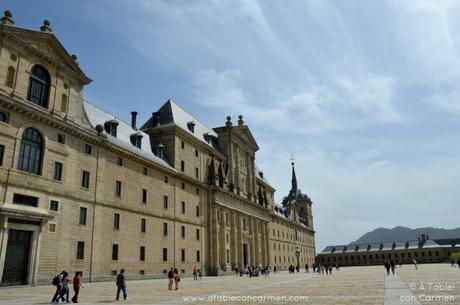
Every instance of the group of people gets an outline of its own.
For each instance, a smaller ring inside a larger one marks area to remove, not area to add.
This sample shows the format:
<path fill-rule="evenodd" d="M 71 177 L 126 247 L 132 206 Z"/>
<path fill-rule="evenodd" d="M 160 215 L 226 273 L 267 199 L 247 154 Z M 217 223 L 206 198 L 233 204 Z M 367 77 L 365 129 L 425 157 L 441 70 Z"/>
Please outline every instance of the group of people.
<path fill-rule="evenodd" d="M 249 277 L 257 277 L 261 274 L 265 277 L 269 277 L 269 275 L 271 267 L 267 265 L 268 266 L 261 266 L 257 267 L 253 266 L 239 267 L 235 267 L 236 276 L 237 275 L 243 276 L 245 274 Z"/>
<path fill-rule="evenodd" d="M 72 281 L 69 278 L 69 274 L 64 270 L 53 278 L 52 283 L 57 288 L 51 302 L 52 304 L 56 304 L 60 301 L 69 303 L 69 293 L 70 295 L 69 283 L 73 283 L 74 295 L 71 300 L 74 303 L 78 303 L 78 297 L 80 289 L 84 287 L 81 281 L 81 273 L 77 271 Z"/>
<path fill-rule="evenodd" d="M 313 264 L 313 272 L 315 272 L 322 275 L 326 274 L 327 275 L 332 275 L 332 272 L 334 268 L 334 266 L 337 271 L 339 270 L 339 266 L 338 264 L 332 265 L 334 264 L 327 264 L 323 265 L 319 263 L 317 264 Z"/>
<path fill-rule="evenodd" d="M 179 286 L 180 278 L 179 274 L 178 269 L 174 268 L 171 268 L 167 275 L 168 275 L 168 281 L 169 279 L 168 286 L 168 290 L 173 290 L 173 283 L 175 287 L 174 291 L 175 290 L 178 290 Z"/>
<path fill-rule="evenodd" d="M 202 276 L 202 272 L 201 269 L 197 269 L 197 268 L 195 265 L 192 270 L 193 278 L 195 280 L 199 279 L 198 278 L 198 275 L 201 280 Z"/>
<path fill-rule="evenodd" d="M 387 275 L 390 275 L 390 269 L 393 275 L 395 274 L 396 263 L 392 260 L 390 261 L 386 261 L 384 264 L 385 270 L 386 268 Z"/>

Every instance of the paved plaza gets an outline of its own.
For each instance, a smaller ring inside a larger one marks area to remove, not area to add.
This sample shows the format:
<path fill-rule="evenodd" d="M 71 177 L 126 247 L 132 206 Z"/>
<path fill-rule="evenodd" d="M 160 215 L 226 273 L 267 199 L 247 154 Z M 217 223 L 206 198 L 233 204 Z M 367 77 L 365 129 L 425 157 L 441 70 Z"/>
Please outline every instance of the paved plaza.
<path fill-rule="evenodd" d="M 306 274 L 302 271 L 291 275 L 286 272 L 270 274 L 270 278 L 259 277 L 253 278 L 234 276 L 208 277 L 195 281 L 190 278 L 182 278 L 179 291 L 167 291 L 167 279 L 161 280 L 128 281 L 129 304 L 195 304 L 199 303 L 220 304 L 336 304 L 344 305 L 367 304 L 371 305 L 416 304 L 460 304 L 460 269 L 444 264 L 435 264 L 431 265 L 420 265 L 417 271 L 409 264 L 397 269 L 397 275 L 386 276 L 383 266 L 359 267 L 350 267 L 342 268 L 331 275 Z M 47 286 L 0 288 L 0 305 L 21 304 L 49 304 L 54 290 L 52 285 Z M 115 282 L 101 282 L 99 283 L 87 283 L 81 293 L 81 304 L 108 304 L 115 303 Z M 294 296 L 299 298 L 281 301 L 273 298 L 277 297 L 284 297 Z M 206 297 L 206 301 L 192 300 L 196 296 Z M 258 296 L 260 301 L 250 300 L 246 296 Z M 229 301 L 221 299 L 231 297 L 235 299 Z M 263 300 L 263 296 L 272 298 Z M 300 299 L 305 296 L 309 299 Z"/>

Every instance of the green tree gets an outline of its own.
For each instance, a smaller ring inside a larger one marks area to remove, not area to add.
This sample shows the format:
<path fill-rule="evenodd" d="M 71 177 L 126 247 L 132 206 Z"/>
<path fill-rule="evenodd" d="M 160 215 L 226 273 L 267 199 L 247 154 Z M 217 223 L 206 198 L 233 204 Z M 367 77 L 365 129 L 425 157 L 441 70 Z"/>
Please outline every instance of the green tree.
<path fill-rule="evenodd" d="M 450 259 L 453 260 L 460 260 L 460 251 L 453 251 L 451 254 Z"/>

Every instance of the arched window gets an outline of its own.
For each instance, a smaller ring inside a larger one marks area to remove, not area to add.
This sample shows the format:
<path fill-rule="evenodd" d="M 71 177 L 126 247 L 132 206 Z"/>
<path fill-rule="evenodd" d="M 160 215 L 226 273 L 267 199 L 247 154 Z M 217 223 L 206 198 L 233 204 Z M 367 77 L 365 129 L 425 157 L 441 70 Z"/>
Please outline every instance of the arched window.
<path fill-rule="evenodd" d="M 40 175 L 41 173 L 41 166 L 43 147 L 43 140 L 41 135 L 36 129 L 32 128 L 28 128 L 23 131 L 22 138 L 20 148 L 18 164 L 18 169 L 24 171 Z"/>
<path fill-rule="evenodd" d="M 29 101 L 38 105 L 47 109 L 48 105 L 48 100 L 50 81 L 50 76 L 48 72 L 42 67 L 38 65 L 36 65 L 32 68 L 29 82 L 28 99 Z"/>
<path fill-rule="evenodd" d="M 12 88 L 14 84 L 15 72 L 15 71 L 14 67 L 10 66 L 9 66 L 7 70 L 7 75 L 5 85 L 8 87 Z"/>

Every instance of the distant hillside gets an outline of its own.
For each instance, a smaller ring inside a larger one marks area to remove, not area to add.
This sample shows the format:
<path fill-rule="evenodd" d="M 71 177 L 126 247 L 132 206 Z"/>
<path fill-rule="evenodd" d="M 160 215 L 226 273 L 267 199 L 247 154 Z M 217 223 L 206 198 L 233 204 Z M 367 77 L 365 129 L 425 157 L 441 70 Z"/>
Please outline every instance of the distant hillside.
<path fill-rule="evenodd" d="M 412 229 L 407 227 L 397 226 L 392 229 L 382 228 L 378 228 L 372 231 L 365 234 L 357 240 L 349 244 L 368 243 L 393 242 L 394 241 L 416 240 L 422 234 L 427 234 L 430 239 L 455 238 L 460 238 L 460 227 L 453 229 L 448 229 L 428 227 Z"/>

